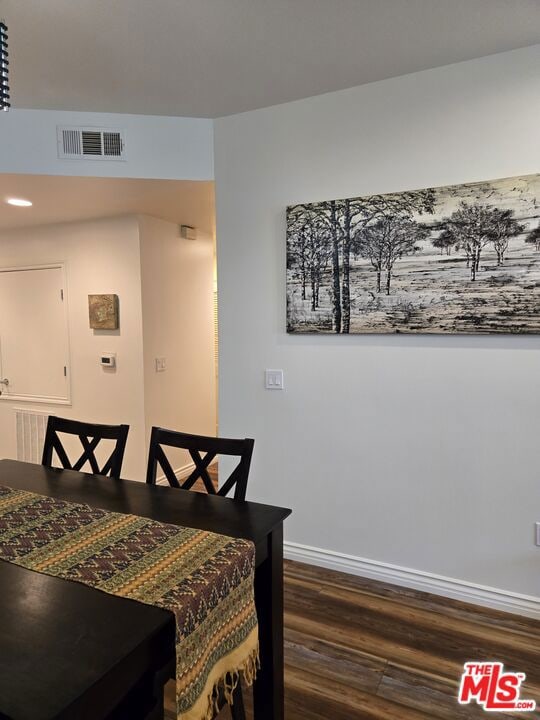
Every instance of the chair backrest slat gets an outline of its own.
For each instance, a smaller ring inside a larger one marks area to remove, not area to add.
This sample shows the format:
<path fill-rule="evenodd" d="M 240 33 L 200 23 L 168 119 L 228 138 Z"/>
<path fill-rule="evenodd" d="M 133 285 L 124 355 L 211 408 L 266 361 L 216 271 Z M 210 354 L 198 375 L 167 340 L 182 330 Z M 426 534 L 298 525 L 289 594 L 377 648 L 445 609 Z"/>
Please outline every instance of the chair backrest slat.
<path fill-rule="evenodd" d="M 50 416 L 48 420 L 42 459 L 42 465 L 53 466 L 53 456 L 55 452 L 62 468 L 81 471 L 87 463 L 94 474 L 108 475 L 119 478 L 121 471 L 129 429 L 129 425 L 106 425 L 86 423 L 54 416 Z M 82 454 L 74 463 L 70 460 L 60 438 L 59 433 L 70 435 L 78 437 L 83 449 Z M 100 467 L 95 452 L 101 440 L 114 440 L 114 448 L 105 463 Z"/>
<path fill-rule="evenodd" d="M 199 479 L 209 494 L 227 495 L 234 487 L 234 499 L 245 500 L 248 478 L 254 443 L 253 439 L 231 439 L 201 436 L 152 427 L 146 483 L 156 484 L 158 470 L 160 467 L 169 485 L 189 491 Z M 186 479 L 179 481 L 164 451 L 164 447 L 183 449 L 189 452 L 195 467 Z M 211 478 L 208 468 L 218 455 L 225 455 L 239 458 L 239 462 L 227 480 L 216 490 Z"/>
<path fill-rule="evenodd" d="M 156 459 L 163 471 L 170 485 L 174 487 L 180 487 L 176 474 L 173 469 L 161 446 L 158 445 L 156 448 Z"/>

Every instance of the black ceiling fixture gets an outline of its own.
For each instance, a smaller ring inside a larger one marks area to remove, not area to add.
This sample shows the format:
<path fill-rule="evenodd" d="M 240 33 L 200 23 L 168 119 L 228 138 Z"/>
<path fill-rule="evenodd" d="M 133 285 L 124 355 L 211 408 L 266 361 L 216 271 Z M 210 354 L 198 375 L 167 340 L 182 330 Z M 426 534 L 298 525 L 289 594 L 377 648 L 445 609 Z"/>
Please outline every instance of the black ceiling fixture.
<path fill-rule="evenodd" d="M 7 27 L 4 22 L 0 22 L 0 110 L 7 111 L 10 107 L 9 82 L 8 42 Z"/>

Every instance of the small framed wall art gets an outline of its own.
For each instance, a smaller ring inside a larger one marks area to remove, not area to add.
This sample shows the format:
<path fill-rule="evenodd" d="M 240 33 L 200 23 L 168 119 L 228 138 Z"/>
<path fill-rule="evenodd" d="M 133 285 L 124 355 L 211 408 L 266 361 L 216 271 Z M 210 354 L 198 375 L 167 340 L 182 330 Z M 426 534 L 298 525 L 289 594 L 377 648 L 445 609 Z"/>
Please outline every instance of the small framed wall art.
<path fill-rule="evenodd" d="M 118 295 L 114 294 L 93 294 L 88 296 L 90 328 L 100 330 L 115 330 L 119 328 L 119 302 Z"/>

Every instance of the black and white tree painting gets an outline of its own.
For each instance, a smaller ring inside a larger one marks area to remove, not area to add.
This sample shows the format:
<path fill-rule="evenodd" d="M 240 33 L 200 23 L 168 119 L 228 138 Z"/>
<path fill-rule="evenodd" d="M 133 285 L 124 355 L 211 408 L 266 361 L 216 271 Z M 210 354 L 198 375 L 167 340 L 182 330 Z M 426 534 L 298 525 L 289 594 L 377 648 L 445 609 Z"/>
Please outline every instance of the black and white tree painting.
<path fill-rule="evenodd" d="M 540 333 L 540 174 L 494 181 L 296 205 L 287 208 L 287 329 L 292 333 Z"/>

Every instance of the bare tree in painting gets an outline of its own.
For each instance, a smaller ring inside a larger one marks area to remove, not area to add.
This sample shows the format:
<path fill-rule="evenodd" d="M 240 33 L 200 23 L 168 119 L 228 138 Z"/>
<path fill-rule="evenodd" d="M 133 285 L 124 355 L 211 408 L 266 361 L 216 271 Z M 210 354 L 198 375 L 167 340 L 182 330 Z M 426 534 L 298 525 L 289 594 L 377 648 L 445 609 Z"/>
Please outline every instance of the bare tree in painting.
<path fill-rule="evenodd" d="M 534 244 L 536 251 L 540 251 L 540 225 L 539 225 L 534 229 L 526 236 L 525 241 L 530 244 Z"/>
<path fill-rule="evenodd" d="M 287 253 L 287 266 L 290 268 L 297 264 L 302 289 L 301 292 L 302 301 L 306 299 L 307 269 L 306 257 L 307 253 L 307 231 L 309 224 L 303 212 L 299 208 L 289 209 L 287 220 L 287 234 L 288 238 Z"/>
<path fill-rule="evenodd" d="M 330 201 L 314 204 L 304 204 L 288 207 L 288 229 L 290 221 L 304 223 L 305 232 L 308 232 L 310 228 L 318 234 L 318 242 L 323 242 L 327 244 L 332 262 L 332 284 L 333 328 L 336 333 L 340 333 L 342 328 L 341 296 L 340 281 L 341 274 L 340 269 L 340 255 L 342 236 L 342 232 L 338 218 L 341 201 Z"/>
<path fill-rule="evenodd" d="M 309 277 L 311 289 L 311 310 L 314 311 L 319 307 L 319 296 L 322 277 L 330 258 L 330 254 L 328 241 L 329 237 L 329 230 L 327 226 L 320 218 L 316 218 L 310 225 L 307 231 L 307 265 L 309 269 Z"/>
<path fill-rule="evenodd" d="M 494 248 L 497 254 L 497 265 L 500 266 L 504 264 L 505 254 L 508 249 L 510 239 L 524 232 L 525 227 L 517 222 L 514 216 L 514 212 L 508 209 L 506 210 L 495 208 L 492 211 L 491 226 L 491 237 Z"/>
<path fill-rule="evenodd" d="M 330 201 L 313 204 L 292 206 L 288 209 L 290 221 L 295 218 L 294 222 L 304 222 L 312 226 L 329 245 L 332 271 L 331 295 L 332 299 L 332 322 L 334 333 L 349 333 L 351 312 L 350 287 L 350 258 L 357 238 L 362 229 L 379 218 L 391 217 L 397 215 L 409 217 L 416 213 L 420 214 L 433 212 L 435 197 L 433 189 L 419 191 L 405 192 L 394 195 L 378 195 L 369 197 Z M 293 235 L 298 244 L 300 236 L 296 233 L 292 233 L 290 224 L 287 231 Z M 308 238 L 308 229 L 306 225 L 304 232 Z M 304 292 L 302 298 L 306 300 Z"/>
<path fill-rule="evenodd" d="M 446 253 L 446 255 L 450 256 L 452 247 L 456 244 L 455 238 L 451 232 L 447 229 L 443 229 L 436 238 L 432 239 L 432 245 L 440 250 L 440 254 Z"/>
<path fill-rule="evenodd" d="M 432 213 L 434 208 L 435 194 L 432 188 L 420 191 L 405 192 L 393 195 L 378 195 L 345 200 L 340 202 L 340 212 L 339 217 L 343 240 L 343 275 L 342 292 L 343 324 L 342 333 L 349 333 L 351 312 L 350 297 L 350 257 L 353 250 L 358 253 L 358 240 L 362 235 L 363 230 L 379 219 L 392 218 L 397 216 L 410 217 L 414 214 Z"/>
<path fill-rule="evenodd" d="M 314 241 L 312 231 L 317 233 L 317 243 L 327 243 L 332 263 L 332 284 L 333 328 L 336 333 L 340 333 L 342 326 L 341 299 L 340 279 L 341 275 L 340 268 L 340 255 L 342 236 L 342 232 L 338 218 L 338 213 L 340 209 L 340 201 L 330 201 L 314 204 L 304 204 L 288 207 L 288 233 L 291 233 L 290 224 L 299 223 L 304 227 L 305 237 L 310 237 L 312 242 Z M 302 299 L 306 300 L 304 291 Z"/>
<path fill-rule="evenodd" d="M 313 212 L 311 206 L 297 206 L 289 210 L 287 221 L 289 241 L 288 248 L 288 268 L 296 266 L 301 282 L 301 294 L 302 300 L 307 300 L 307 286 L 309 282 L 311 292 L 311 311 L 317 310 L 319 303 L 319 292 L 323 273 L 327 266 L 330 253 L 328 247 L 330 228 L 323 220 L 319 214 Z"/>
<path fill-rule="evenodd" d="M 333 323 L 335 332 L 339 334 L 342 330 L 342 315 L 340 285 L 340 273 L 339 256 L 341 235 L 338 220 L 338 214 L 337 201 L 331 201 L 327 204 L 330 209 L 330 223 L 332 242 L 333 298 Z"/>
<path fill-rule="evenodd" d="M 341 297 L 342 311 L 342 333 L 349 333 L 351 308 L 350 297 L 350 266 L 352 235 L 351 228 L 354 217 L 353 200 L 347 199 L 342 202 L 341 214 L 342 216 L 342 229 L 343 237 L 342 258 L 343 272 Z"/>
<path fill-rule="evenodd" d="M 429 234 L 429 230 L 412 219 L 405 217 L 395 217 L 387 220 L 390 226 L 387 241 L 387 249 L 385 266 L 387 275 L 386 280 L 386 294 L 390 296 L 391 281 L 395 262 L 406 255 L 412 254 L 419 249 L 415 243 L 426 238 Z"/>
<path fill-rule="evenodd" d="M 394 266 L 397 260 L 407 255 L 414 253 L 418 248 L 416 244 L 419 240 L 425 239 L 430 232 L 425 227 L 407 217 L 394 216 L 382 218 L 364 229 L 358 236 L 358 254 L 369 260 L 376 273 L 376 285 L 377 293 L 381 293 L 381 282 L 383 270 L 386 274 L 385 294 L 390 295 L 392 277 Z"/>
<path fill-rule="evenodd" d="M 382 274 L 384 270 L 385 253 L 384 255 L 385 244 L 386 220 L 380 219 L 372 225 L 365 228 L 360 232 L 356 236 L 355 248 L 358 255 L 370 261 L 372 267 L 376 273 L 376 292 L 380 294 L 382 287 Z"/>
<path fill-rule="evenodd" d="M 493 207 L 476 204 L 469 205 L 462 202 L 459 208 L 446 220 L 446 231 L 454 237 L 456 246 L 465 251 L 470 262 L 471 280 L 475 282 L 480 268 L 480 261 L 483 248 L 492 241 L 495 225 L 494 211 Z"/>

